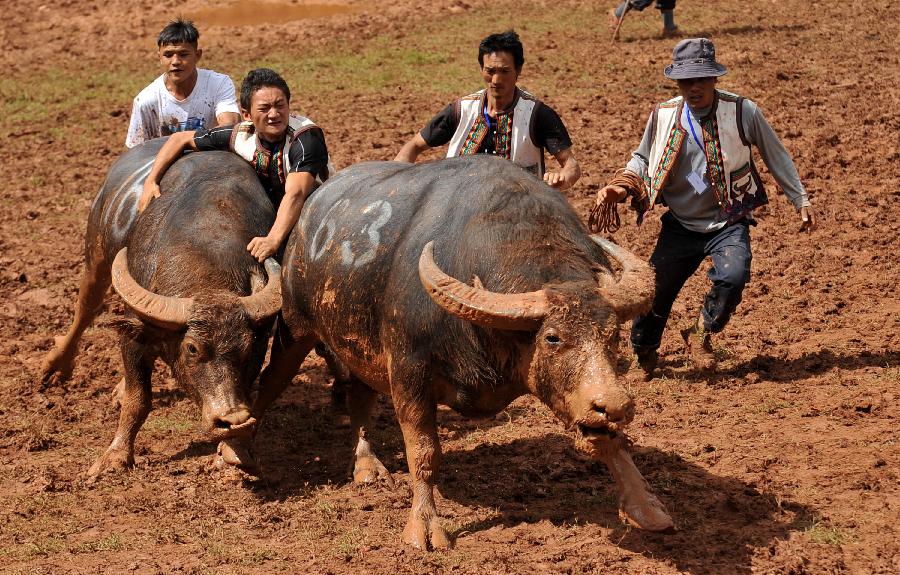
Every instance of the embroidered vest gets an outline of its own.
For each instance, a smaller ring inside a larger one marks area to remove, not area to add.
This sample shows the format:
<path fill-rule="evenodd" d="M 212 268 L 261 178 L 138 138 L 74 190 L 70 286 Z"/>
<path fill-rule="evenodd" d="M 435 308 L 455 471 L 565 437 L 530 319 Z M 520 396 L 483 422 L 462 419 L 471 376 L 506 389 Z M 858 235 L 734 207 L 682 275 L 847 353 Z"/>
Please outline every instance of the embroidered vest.
<path fill-rule="evenodd" d="M 768 199 L 753 161 L 752 150 L 743 132 L 742 117 L 742 97 L 717 89 L 713 114 L 699 122 L 702 134 L 704 150 L 707 158 L 707 175 L 720 207 L 728 222 L 732 223 L 746 216 L 755 208 L 767 203 Z M 648 186 L 651 208 L 656 202 L 681 154 L 685 139 L 689 136 L 680 121 L 684 104 L 683 98 L 677 97 L 656 106 L 653 114 L 651 147 L 646 182 Z"/>
<path fill-rule="evenodd" d="M 291 115 L 289 119 L 289 125 L 281 151 L 273 158 L 273 154 L 259 142 L 253 123 L 249 121 L 244 121 L 237 125 L 233 131 L 230 149 L 252 164 L 258 175 L 263 178 L 268 177 L 269 166 L 272 161 L 277 162 L 279 178 L 283 186 L 286 180 L 290 164 L 289 155 L 291 144 L 303 133 L 309 130 L 317 130 L 324 135 L 323 131 L 311 120 L 302 116 Z M 318 184 L 323 183 L 335 172 L 329 157 L 326 168 L 321 173 L 315 174 Z"/>
<path fill-rule="evenodd" d="M 539 101 L 529 93 L 517 88 L 516 102 L 511 111 L 498 114 L 495 141 L 496 155 L 508 159 L 542 179 L 544 172 L 544 159 L 543 148 L 536 146 L 532 140 L 531 133 L 534 110 Z M 460 121 L 449 145 L 447 157 L 452 157 L 475 154 L 486 136 L 489 129 L 483 114 L 485 103 L 486 91 L 482 90 L 459 99 Z"/>

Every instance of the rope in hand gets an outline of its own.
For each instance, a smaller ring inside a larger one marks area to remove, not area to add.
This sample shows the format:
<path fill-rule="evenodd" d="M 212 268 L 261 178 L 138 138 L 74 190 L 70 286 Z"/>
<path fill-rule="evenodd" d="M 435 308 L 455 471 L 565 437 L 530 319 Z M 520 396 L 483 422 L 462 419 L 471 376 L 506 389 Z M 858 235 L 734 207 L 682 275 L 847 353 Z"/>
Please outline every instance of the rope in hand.
<path fill-rule="evenodd" d="M 619 186 L 625 188 L 631 199 L 631 207 L 641 213 L 649 210 L 649 200 L 645 183 L 639 175 L 620 168 L 606 186 Z M 588 227 L 592 233 L 614 233 L 621 227 L 621 221 L 615 203 L 602 202 L 592 207 L 588 220 Z"/>

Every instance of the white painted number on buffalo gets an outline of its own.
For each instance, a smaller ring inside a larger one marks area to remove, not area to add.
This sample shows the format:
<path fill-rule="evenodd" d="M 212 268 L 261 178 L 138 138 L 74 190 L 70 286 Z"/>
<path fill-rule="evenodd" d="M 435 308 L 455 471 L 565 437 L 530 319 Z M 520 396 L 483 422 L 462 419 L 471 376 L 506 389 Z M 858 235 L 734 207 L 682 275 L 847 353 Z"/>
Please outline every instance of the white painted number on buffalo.
<path fill-rule="evenodd" d="M 361 214 L 370 218 L 369 222 L 363 225 L 358 234 L 364 236 L 366 245 L 365 252 L 359 255 L 354 253 L 355 239 L 346 234 L 340 234 L 349 238 L 341 241 L 340 251 L 342 263 L 347 266 L 359 267 L 369 263 L 374 260 L 381 242 L 381 229 L 390 219 L 392 215 L 392 206 L 387 200 L 378 200 L 363 208 Z M 311 260 L 315 261 L 321 258 L 324 253 L 330 249 L 335 233 L 338 228 L 337 216 L 346 209 L 349 204 L 349 200 L 343 199 L 333 204 L 328 211 L 313 236 L 310 248 Z"/>

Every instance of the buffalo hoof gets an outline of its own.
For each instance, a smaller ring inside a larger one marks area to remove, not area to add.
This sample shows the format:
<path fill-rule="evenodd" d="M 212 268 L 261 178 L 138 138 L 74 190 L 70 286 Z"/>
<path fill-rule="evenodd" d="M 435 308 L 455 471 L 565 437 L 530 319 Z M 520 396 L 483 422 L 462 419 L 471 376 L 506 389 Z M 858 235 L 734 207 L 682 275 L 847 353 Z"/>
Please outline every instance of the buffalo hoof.
<path fill-rule="evenodd" d="M 127 450 L 110 448 L 94 462 L 87 472 L 86 478 L 89 483 L 95 482 L 104 474 L 117 472 L 134 467 L 134 458 L 132 453 Z"/>
<path fill-rule="evenodd" d="M 427 550 L 448 549 L 452 547 L 452 543 L 450 537 L 437 518 L 430 519 L 427 523 L 421 517 L 411 517 L 408 522 L 403 532 L 403 541 L 408 544 L 418 549 Z"/>
<path fill-rule="evenodd" d="M 73 358 L 66 355 L 60 344 L 60 340 L 64 338 L 57 337 L 55 347 L 49 351 L 43 360 L 40 372 L 40 377 L 41 385 L 45 387 L 50 387 L 60 385 L 71 378 L 73 370 Z"/>
<path fill-rule="evenodd" d="M 354 482 L 359 484 L 376 482 L 383 479 L 389 487 L 393 488 L 395 483 L 390 473 L 384 466 L 376 456 L 367 456 L 357 458 L 354 466 L 353 475 Z"/>
<path fill-rule="evenodd" d="M 632 526 L 646 531 L 672 533 L 676 530 L 673 520 L 657 497 L 651 493 L 644 493 L 640 499 L 627 499 L 620 502 L 619 515 L 623 521 Z"/>
<path fill-rule="evenodd" d="M 223 463 L 236 467 L 247 474 L 256 477 L 260 477 L 260 469 L 249 445 L 244 442 L 231 440 L 233 441 L 223 441 L 219 443 L 216 457 Z"/>

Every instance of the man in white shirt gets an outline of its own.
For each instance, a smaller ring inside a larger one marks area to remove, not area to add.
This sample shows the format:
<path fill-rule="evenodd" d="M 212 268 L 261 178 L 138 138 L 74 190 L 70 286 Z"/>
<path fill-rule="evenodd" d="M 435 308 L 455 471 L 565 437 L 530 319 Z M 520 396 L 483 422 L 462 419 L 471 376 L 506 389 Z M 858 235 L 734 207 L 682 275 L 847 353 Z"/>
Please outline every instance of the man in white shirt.
<path fill-rule="evenodd" d="M 160 62 L 164 70 L 163 74 L 142 90 L 134 100 L 131 119 L 125 145 L 130 148 L 151 139 L 169 135 L 176 132 L 238 123 L 240 118 L 233 81 L 226 75 L 196 67 L 203 51 L 198 47 L 199 33 L 193 23 L 180 19 L 169 23 L 160 33 L 157 40 Z"/>

